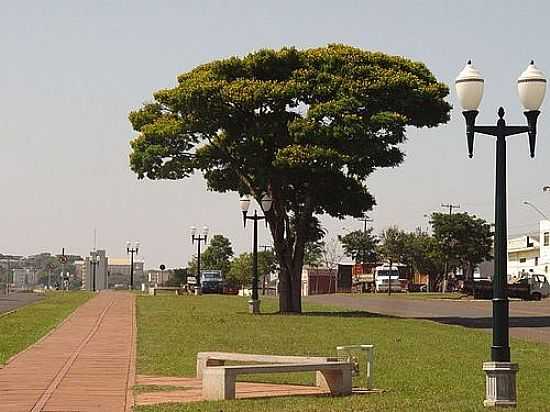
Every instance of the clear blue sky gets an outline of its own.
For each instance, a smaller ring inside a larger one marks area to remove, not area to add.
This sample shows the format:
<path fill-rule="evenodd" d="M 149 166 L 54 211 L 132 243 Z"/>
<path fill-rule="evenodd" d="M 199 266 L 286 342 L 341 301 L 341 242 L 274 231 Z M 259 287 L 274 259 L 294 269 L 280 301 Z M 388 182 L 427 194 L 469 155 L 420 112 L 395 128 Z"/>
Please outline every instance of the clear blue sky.
<path fill-rule="evenodd" d="M 141 240 L 146 267 L 184 265 L 194 251 L 189 239 L 189 226 L 209 225 L 212 233 L 223 233 L 232 239 L 237 253 L 249 249 L 252 237 L 249 228 L 243 231 L 236 194 L 207 193 L 201 176 L 178 182 L 138 181 L 128 166 L 129 142 L 133 134 L 126 115 L 149 98 L 156 89 L 173 86 L 177 75 L 209 60 L 246 53 L 253 50 L 294 45 L 303 49 L 338 42 L 424 61 L 440 80 L 450 85 L 469 57 L 487 78 L 479 121 L 493 123 L 499 105 L 506 107 L 508 122 L 524 122 L 514 83 L 531 58 L 550 75 L 549 24 L 550 6 L 547 2 L 413 1 L 269 1 L 31 1 L 3 2 L 0 18 L 0 234 L 0 252 L 24 254 L 67 248 L 68 252 L 86 254 L 92 246 L 94 226 L 98 233 L 98 245 L 114 256 L 123 255 L 126 239 Z M 463 117 L 455 107 L 450 124 L 434 129 L 410 130 L 404 149 L 408 156 L 400 168 L 375 172 L 368 182 L 379 204 L 372 213 L 377 231 L 393 223 L 410 230 L 426 222 L 422 215 L 438 209 L 441 202 L 460 203 L 463 209 L 493 220 L 494 146 L 490 137 L 477 136 L 474 159 L 467 159 Z M 536 229 L 538 215 L 520 203 L 528 199 L 550 214 L 550 194 L 541 193 L 541 185 L 550 184 L 550 114 L 542 107 L 536 160 L 529 159 L 526 135 L 512 138 L 509 144 L 509 233 Z M 325 220 L 331 238 L 343 230 L 361 227 L 361 222 Z M 269 234 L 260 226 L 260 241 L 269 242 Z M 453 88 L 449 100 L 456 106 Z"/>

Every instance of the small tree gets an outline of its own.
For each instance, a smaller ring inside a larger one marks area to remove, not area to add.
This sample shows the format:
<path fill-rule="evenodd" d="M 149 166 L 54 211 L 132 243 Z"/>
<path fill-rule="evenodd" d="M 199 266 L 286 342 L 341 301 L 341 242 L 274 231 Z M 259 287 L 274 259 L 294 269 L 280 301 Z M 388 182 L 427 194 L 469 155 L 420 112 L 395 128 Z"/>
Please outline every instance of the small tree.
<path fill-rule="evenodd" d="M 442 254 L 448 258 L 451 265 L 458 265 L 462 266 L 466 278 L 472 278 L 473 274 L 473 270 L 477 265 L 485 260 L 492 259 L 493 236 L 491 232 L 491 228 L 489 223 L 483 219 L 467 213 L 458 213 L 450 215 L 443 213 L 433 213 L 431 222 L 433 227 L 433 231 L 434 237 L 438 243 Z"/>
<path fill-rule="evenodd" d="M 210 269 L 221 270 L 223 274 L 229 273 L 230 267 L 230 261 L 234 253 L 229 239 L 220 234 L 216 234 L 211 239 L 208 246 L 201 255 L 201 268 Z"/>
<path fill-rule="evenodd" d="M 229 273 L 226 278 L 230 283 L 241 286 L 243 288 L 247 285 L 251 284 L 252 276 L 252 255 L 249 253 L 243 253 L 238 256 L 231 261 Z"/>
<path fill-rule="evenodd" d="M 364 231 L 359 230 L 351 232 L 343 236 L 338 236 L 346 255 L 354 259 L 356 263 L 376 262 L 377 258 L 377 253 L 376 253 L 378 241 L 377 237 L 373 233 L 373 228 L 371 227 Z"/>
<path fill-rule="evenodd" d="M 338 292 L 338 265 L 342 259 L 344 255 L 340 242 L 336 239 L 330 239 L 323 244 L 322 255 L 322 261 L 325 266 L 328 270 L 329 274 L 329 292 L 330 292 L 332 284 L 333 273 L 336 271 L 335 276 L 335 291 Z"/>

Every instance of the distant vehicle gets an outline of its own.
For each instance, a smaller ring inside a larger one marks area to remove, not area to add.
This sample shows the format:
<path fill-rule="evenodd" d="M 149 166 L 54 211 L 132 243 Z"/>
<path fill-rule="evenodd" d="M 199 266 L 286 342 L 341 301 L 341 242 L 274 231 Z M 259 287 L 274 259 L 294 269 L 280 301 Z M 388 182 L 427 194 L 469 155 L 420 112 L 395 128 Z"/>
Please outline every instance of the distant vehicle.
<path fill-rule="evenodd" d="M 407 280 L 399 278 L 400 274 L 398 264 L 390 266 L 388 265 L 378 266 L 375 268 L 374 275 L 376 288 L 376 292 L 388 292 L 391 287 L 391 292 L 402 292 L 407 290 Z"/>
<path fill-rule="evenodd" d="M 519 298 L 525 300 L 540 300 L 549 296 L 550 296 L 550 285 L 545 275 L 532 274 L 527 276 L 522 277 L 516 281 L 507 285 L 507 296 L 513 298 Z M 470 280 L 464 281 L 463 291 L 467 293 L 472 293 L 475 298 L 488 299 L 492 299 L 493 295 L 493 284 L 491 279 L 476 279 L 474 283 Z"/>
<path fill-rule="evenodd" d="M 205 294 L 212 293 L 223 294 L 224 290 L 224 282 L 221 270 L 205 270 L 201 271 L 200 282 L 201 293 Z"/>

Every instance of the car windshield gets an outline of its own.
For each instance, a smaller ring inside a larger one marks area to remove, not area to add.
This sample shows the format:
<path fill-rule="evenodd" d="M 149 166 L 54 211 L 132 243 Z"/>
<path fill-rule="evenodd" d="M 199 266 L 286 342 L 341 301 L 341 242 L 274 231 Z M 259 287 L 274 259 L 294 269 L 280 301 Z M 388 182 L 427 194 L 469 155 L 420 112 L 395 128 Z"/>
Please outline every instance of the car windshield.
<path fill-rule="evenodd" d="M 219 279 L 221 276 L 217 273 L 203 273 L 203 277 L 206 279 Z"/>
<path fill-rule="evenodd" d="M 400 272 L 393 270 L 390 272 L 389 270 L 379 270 L 378 272 L 377 270 L 377 275 L 383 277 L 389 277 L 391 272 L 391 278 L 392 277 L 398 277 Z"/>

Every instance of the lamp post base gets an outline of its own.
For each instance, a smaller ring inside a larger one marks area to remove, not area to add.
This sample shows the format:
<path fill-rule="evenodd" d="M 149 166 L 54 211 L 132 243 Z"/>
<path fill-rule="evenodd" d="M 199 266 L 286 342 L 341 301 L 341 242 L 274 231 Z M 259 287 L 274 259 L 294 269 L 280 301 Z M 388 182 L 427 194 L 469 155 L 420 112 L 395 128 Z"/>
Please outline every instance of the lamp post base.
<path fill-rule="evenodd" d="M 516 375 L 519 368 L 517 364 L 509 362 L 484 362 L 483 369 L 486 373 L 486 398 L 484 401 L 484 406 L 489 407 L 517 407 Z"/>
<path fill-rule="evenodd" d="M 250 300 L 248 301 L 249 307 L 249 313 L 254 314 L 259 314 L 260 312 L 260 300 Z"/>

